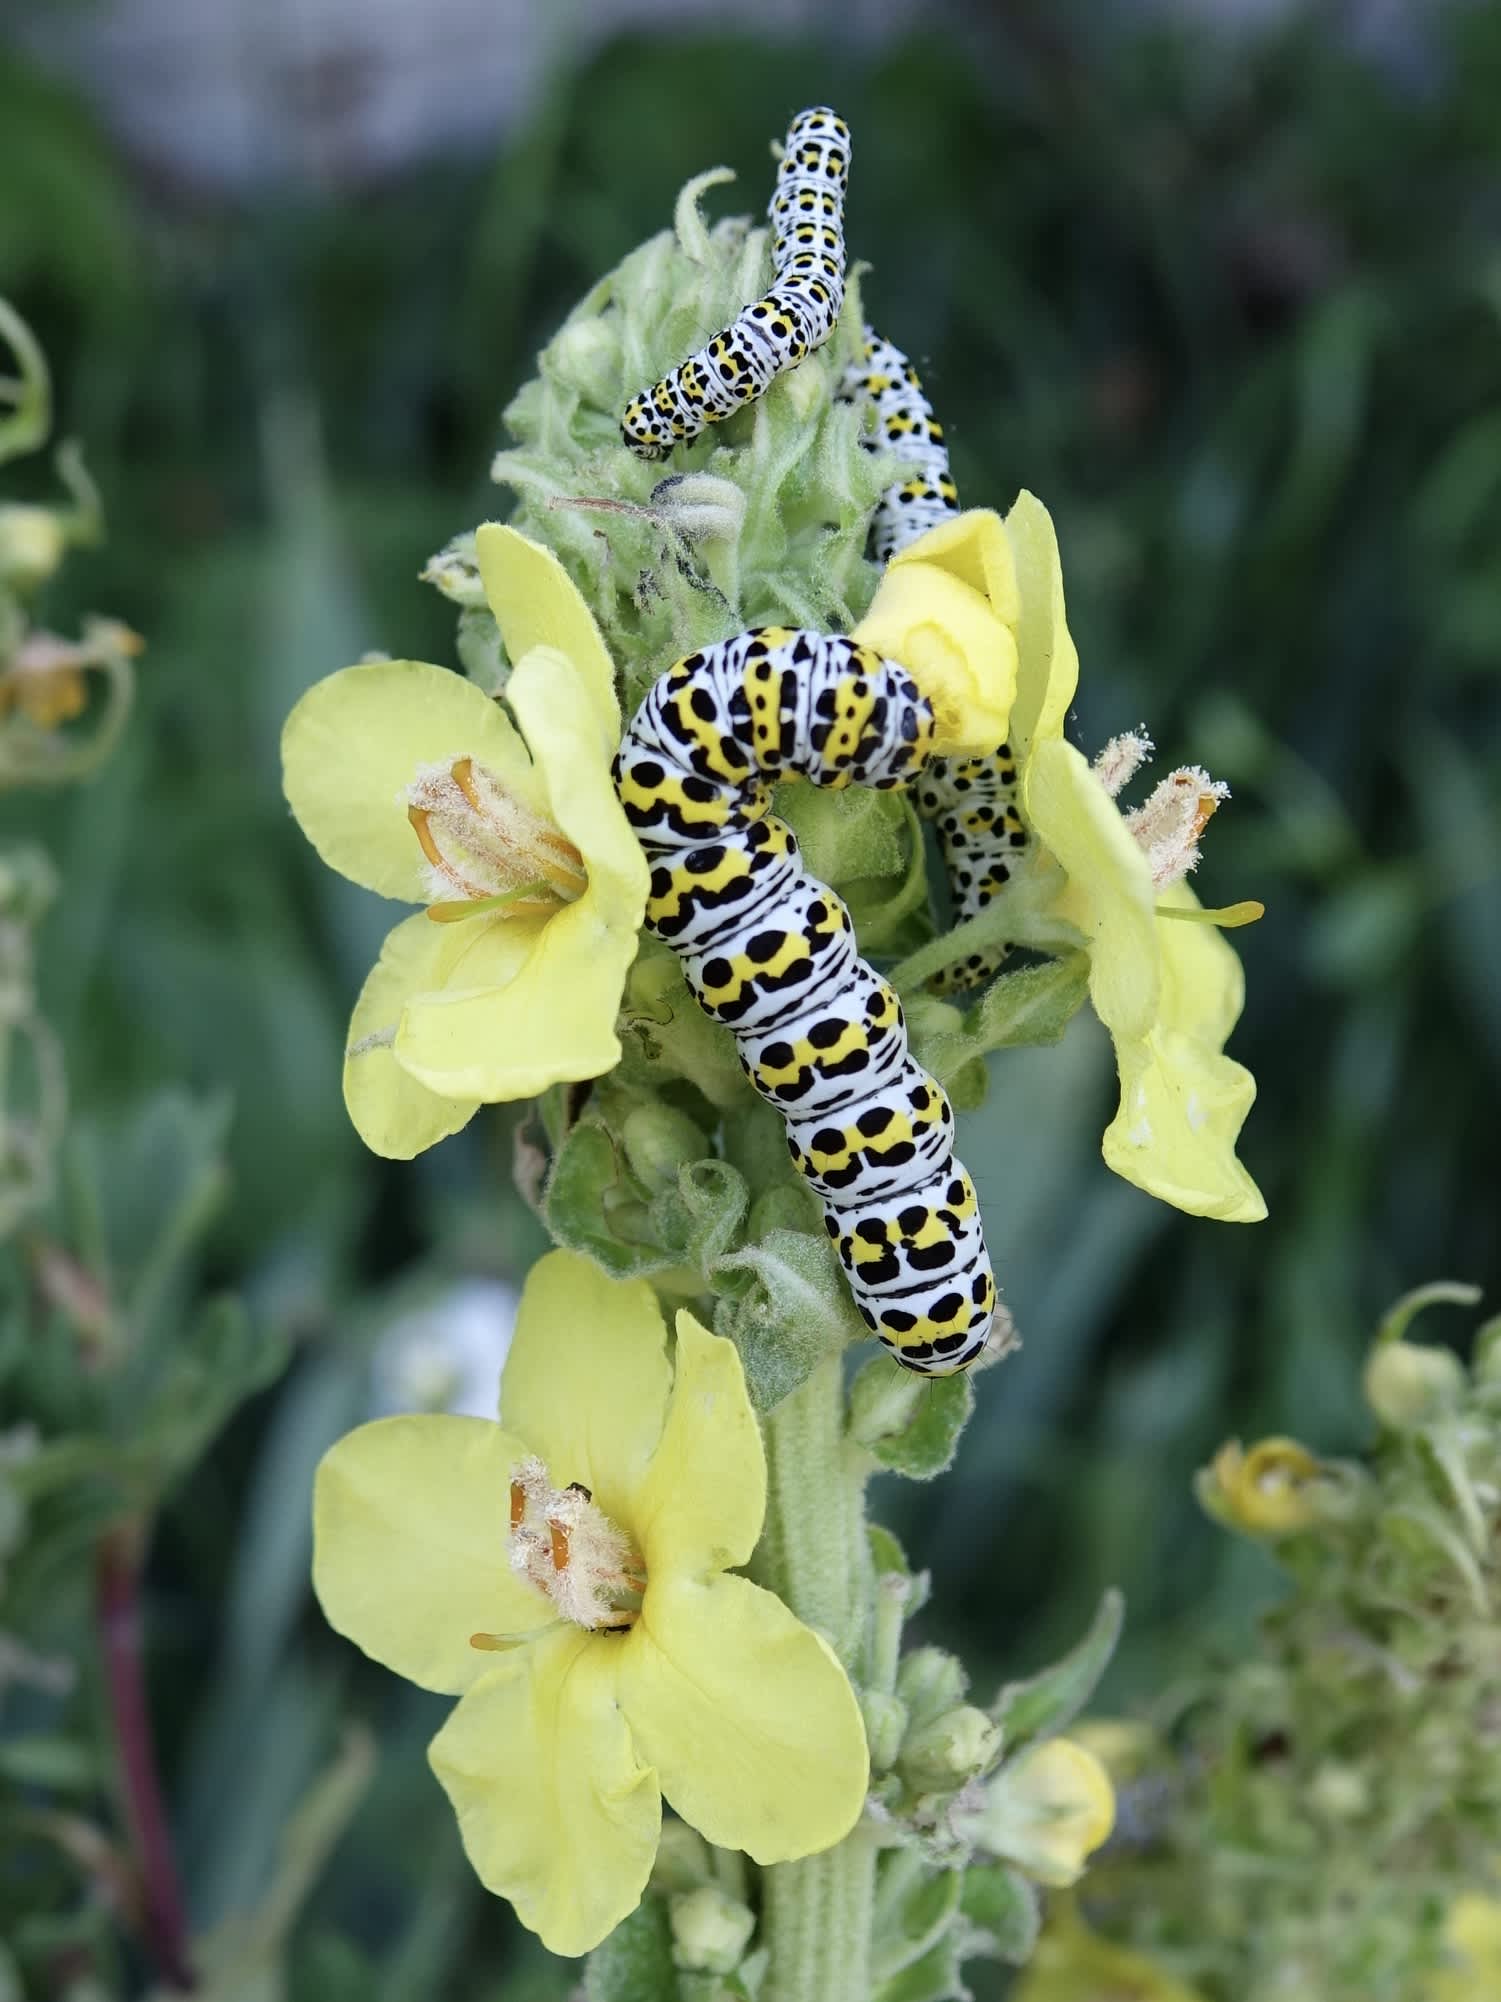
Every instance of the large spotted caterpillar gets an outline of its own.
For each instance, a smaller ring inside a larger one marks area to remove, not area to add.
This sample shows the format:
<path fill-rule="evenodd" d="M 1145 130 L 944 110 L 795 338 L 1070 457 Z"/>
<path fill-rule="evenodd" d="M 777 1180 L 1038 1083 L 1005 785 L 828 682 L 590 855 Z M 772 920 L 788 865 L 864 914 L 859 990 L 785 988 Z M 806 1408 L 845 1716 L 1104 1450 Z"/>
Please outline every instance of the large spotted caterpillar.
<path fill-rule="evenodd" d="M 801 111 L 789 128 L 768 217 L 771 228 L 774 282 L 765 297 L 744 309 L 734 322 L 650 389 L 641 391 L 625 408 L 621 428 L 625 443 L 643 457 L 655 458 L 763 394 L 777 375 L 795 366 L 830 337 L 842 308 L 845 283 L 843 206 L 850 154 L 849 126 L 828 106 Z"/>
<path fill-rule="evenodd" d="M 840 394 L 869 400 L 876 410 L 876 436 L 866 442 L 870 450 L 884 449 L 913 466 L 912 474 L 884 490 L 872 521 L 870 553 L 883 564 L 960 507 L 942 431 L 908 357 L 867 324 L 864 360 L 847 371 Z M 963 760 L 932 760 L 915 792 L 919 814 L 935 822 L 957 918 L 965 921 L 986 908 L 1007 879 L 1028 839 L 1015 805 L 1016 768 L 1008 745 L 1002 744 L 993 755 Z M 983 982 L 996 972 L 1010 949 L 1004 944 L 968 955 L 963 962 L 936 975 L 930 985 L 939 993 L 959 991 Z"/>
<path fill-rule="evenodd" d="M 926 762 L 934 731 L 932 709 L 906 671 L 848 639 L 763 627 L 682 659 L 652 686 L 626 735 L 614 769 L 621 799 L 652 866 L 646 926 L 679 952 L 690 988 L 707 1014 L 731 1027 L 750 1083 L 783 1114 L 792 1161 L 824 1204 L 826 1223 L 862 1318 L 903 1365 L 927 1375 L 949 1375 L 971 1364 L 985 1344 L 997 1296 L 972 1181 L 953 1156 L 953 1114 L 946 1095 L 909 1055 L 903 1012 L 894 990 L 859 957 L 847 906 L 805 871 L 792 830 L 769 812 L 772 784 L 799 775 L 825 788 L 906 786 Z"/>

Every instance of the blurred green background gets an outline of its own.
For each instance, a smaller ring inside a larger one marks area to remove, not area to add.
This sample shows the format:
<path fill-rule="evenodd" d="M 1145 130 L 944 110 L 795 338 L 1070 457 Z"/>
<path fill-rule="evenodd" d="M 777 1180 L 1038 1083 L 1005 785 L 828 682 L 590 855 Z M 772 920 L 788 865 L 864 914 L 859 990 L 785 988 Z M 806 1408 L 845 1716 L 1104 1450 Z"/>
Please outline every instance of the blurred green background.
<path fill-rule="evenodd" d="M 242 1292 L 257 1341 L 290 1343 L 289 1367 L 245 1406 L 165 1512 L 149 1571 L 150 1683 L 196 1923 L 209 1926 L 265 1894 L 280 1827 L 357 1713 L 377 1732 L 377 1777 L 297 1928 L 291 1994 L 312 2001 L 562 1997 L 570 1983 L 471 1882 L 421 1749 L 441 1709 L 371 1668 L 325 1631 L 305 1587 L 307 1482 L 322 1445 L 368 1410 L 371 1347 L 390 1319 L 462 1275 L 517 1276 L 538 1246 L 536 1225 L 504 1191 L 513 1122 L 497 1113 L 413 1167 L 371 1159 L 348 1128 L 337 1088 L 346 1013 L 389 914 L 321 871 L 282 807 L 275 754 L 281 718 L 306 684 L 366 650 L 452 660 L 450 608 L 416 578 L 429 553 L 497 505 L 485 476 L 503 408 L 563 310 L 669 212 L 683 178 L 721 160 L 741 176 L 719 210 L 762 206 L 770 140 L 802 103 L 834 101 L 856 133 L 848 231 L 875 321 L 920 362 L 967 501 L 1004 506 L 1026 484 L 1056 516 L 1084 677 L 1073 734 L 1086 749 L 1145 720 L 1168 764 L 1199 760 L 1233 784 L 1199 879 L 1207 903 L 1263 898 L 1265 922 L 1238 935 L 1250 1000 L 1232 1048 L 1261 1084 L 1242 1150 L 1272 1209 L 1257 1229 L 1183 1219 L 1107 1175 L 1097 1142 L 1113 1104 L 1108 1046 L 1082 1021 L 1060 1049 L 1004 1055 L 964 1137 L 1024 1352 L 983 1384 L 956 1471 L 930 1491 L 888 1482 L 876 1504 L 936 1579 L 923 1633 L 960 1646 L 980 1686 L 1038 1664 L 1078 1632 L 1104 1583 L 1123 1584 L 1131 1611 L 1109 1700 L 1145 1700 L 1247 1628 L 1268 1576 L 1195 1516 L 1189 1476 L 1228 1432 L 1294 1431 L 1323 1451 L 1359 1446 L 1358 1361 L 1380 1307 L 1426 1278 L 1501 1279 L 1497 1096 L 1501 1073 L 1501 6 L 1415 8 L 1410 36 L 1374 49 L 1335 7 L 1249 35 L 1084 6 L 978 8 L 856 46 L 686 30 L 548 50 L 543 82 L 501 144 L 350 181 L 283 174 L 217 192 L 140 170 L 71 91 L 15 50 L 0 53 L 0 288 L 31 320 L 52 358 L 62 431 L 83 438 L 110 517 L 108 546 L 74 561 L 43 610 L 56 628 L 107 609 L 148 637 L 127 744 L 90 788 L 3 801 L 0 831 L 40 834 L 67 885 L 42 934 L 42 1000 L 64 1037 L 79 1128 L 98 1160 L 130 1163 L 143 1098 L 175 1149 L 228 1163 L 193 1288 Z M 10 495 L 51 490 L 38 460 L 9 470 Z M 130 1960 L 105 1970 L 125 1993 L 145 1976 Z M 72 1779 L 80 1804 L 108 1777 L 86 1767 Z"/>

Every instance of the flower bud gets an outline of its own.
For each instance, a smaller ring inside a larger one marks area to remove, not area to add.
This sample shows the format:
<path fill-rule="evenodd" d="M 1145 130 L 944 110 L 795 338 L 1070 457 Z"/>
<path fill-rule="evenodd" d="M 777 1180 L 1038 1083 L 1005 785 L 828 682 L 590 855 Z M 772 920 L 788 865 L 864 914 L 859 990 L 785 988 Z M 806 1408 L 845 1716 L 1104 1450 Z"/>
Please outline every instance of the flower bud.
<path fill-rule="evenodd" d="M 476 558 L 474 534 L 470 532 L 456 536 L 429 560 L 420 574 L 421 580 L 430 583 L 452 602 L 469 609 L 486 607 L 487 601 Z"/>
<path fill-rule="evenodd" d="M 26 597 L 41 587 L 59 569 L 68 543 L 64 521 L 55 511 L 35 505 L 9 504 L 0 507 L 0 583 Z"/>
<path fill-rule="evenodd" d="M 868 1365 L 859 1371 L 850 1387 L 849 1410 L 849 1433 L 857 1443 L 869 1447 L 902 1433 L 912 1421 L 929 1386 L 923 1378 L 910 1371 Z"/>
<path fill-rule="evenodd" d="M 671 1894 L 690 1892 L 706 1882 L 712 1872 L 709 1848 L 701 1835 L 687 1824 L 674 1816 L 668 1816 L 662 1822 L 657 1852 L 651 1869 L 650 1888 L 658 1893 Z"/>
<path fill-rule="evenodd" d="M 622 1138 L 629 1167 L 638 1180 L 653 1194 L 676 1184 L 679 1167 L 705 1158 L 709 1150 L 703 1132 L 691 1118 L 657 1100 L 633 1108 L 622 1124 Z"/>
<path fill-rule="evenodd" d="M 745 519 L 747 503 L 745 491 L 738 485 L 710 474 L 669 475 L 652 489 L 651 506 L 662 521 L 690 542 L 736 540 Z"/>
<path fill-rule="evenodd" d="M 1066 1737 L 1045 1741 L 1002 1768 L 985 1788 L 983 1806 L 964 1816 L 964 1832 L 981 1847 L 1014 1864 L 1039 1883 L 1062 1889 L 1078 1881 L 1089 1855 L 1107 1839 L 1114 1827 L 1115 1801 L 1110 1779 L 1098 1758 Z"/>
<path fill-rule="evenodd" d="M 1308 1802 L 1316 1813 L 1331 1821 L 1349 1821 L 1358 1819 L 1367 1813 L 1371 1805 L 1371 1790 L 1366 1776 L 1358 1767 L 1337 1761 L 1325 1761 L 1315 1772 L 1309 1784 Z"/>
<path fill-rule="evenodd" d="M 906 1705 L 917 1728 L 963 1702 L 968 1685 L 964 1670 L 955 1657 L 936 1647 L 924 1647 L 907 1654 L 900 1663 L 896 1683 L 897 1693 Z"/>
<path fill-rule="evenodd" d="M 729 1974 L 739 1965 L 754 1931 L 755 1919 L 749 1908 L 711 1884 L 672 1897 L 669 1907 L 673 1961 L 681 1970 Z"/>
<path fill-rule="evenodd" d="M 1369 1354 L 1363 1380 L 1366 1399 L 1382 1424 L 1394 1431 L 1414 1430 L 1459 1408 L 1468 1387 L 1467 1373 L 1458 1358 L 1448 1350 L 1399 1341 L 1378 1343 Z"/>
<path fill-rule="evenodd" d="M 898 1697 L 874 1690 L 861 1690 L 859 1696 L 865 1726 L 872 1770 L 879 1772 L 886 1771 L 895 1764 L 901 1750 L 909 1720 L 907 1708 Z"/>
<path fill-rule="evenodd" d="M 545 352 L 544 361 L 548 373 L 587 402 L 609 408 L 620 400 L 620 343 L 613 322 L 597 317 L 576 320 L 564 326 Z"/>
<path fill-rule="evenodd" d="M 1206 1511 L 1227 1526 L 1249 1535 L 1275 1539 L 1312 1527 L 1319 1515 L 1314 1492 L 1324 1472 L 1319 1461 L 1294 1439 L 1272 1436 L 1245 1450 L 1237 1440 L 1225 1442 L 1208 1469 L 1201 1469 L 1194 1482 L 1199 1501 Z"/>
<path fill-rule="evenodd" d="M 952 1791 L 987 1771 L 998 1756 L 1002 1740 L 1002 1728 L 977 1707 L 964 1704 L 942 1713 L 923 1727 L 909 1734 L 901 1747 L 899 1766 L 904 1778 L 922 1792 Z"/>

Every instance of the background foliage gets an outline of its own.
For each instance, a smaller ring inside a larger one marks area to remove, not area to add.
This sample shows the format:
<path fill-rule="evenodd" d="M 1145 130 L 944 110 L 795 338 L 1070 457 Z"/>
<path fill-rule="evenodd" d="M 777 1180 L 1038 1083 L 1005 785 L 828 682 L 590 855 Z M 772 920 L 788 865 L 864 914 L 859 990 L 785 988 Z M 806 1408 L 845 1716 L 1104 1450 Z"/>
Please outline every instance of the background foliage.
<path fill-rule="evenodd" d="M 451 659 L 451 611 L 415 577 L 426 555 L 494 505 L 485 477 L 503 407 L 561 313 L 599 272 L 666 220 L 683 177 L 722 159 L 742 176 L 726 206 L 761 206 L 770 138 L 802 102 L 835 101 L 856 132 L 849 228 L 873 317 L 922 363 L 967 500 L 1002 505 L 1025 483 L 1055 512 L 1084 672 L 1076 739 L 1089 747 L 1145 718 L 1169 764 L 1195 757 L 1234 784 L 1200 879 L 1208 903 L 1263 897 L 1268 918 L 1240 937 L 1251 999 L 1232 1050 L 1261 1080 L 1244 1150 L 1273 1214 L 1254 1231 L 1183 1219 L 1108 1176 L 1096 1152 L 1113 1082 L 1104 1042 L 1081 1020 L 1061 1049 L 1005 1054 L 964 1138 L 1025 1350 L 985 1382 L 954 1473 L 933 1489 L 892 1491 L 893 1525 L 936 1574 L 928 1636 L 959 1646 L 981 1684 L 1029 1669 L 1078 1633 L 1105 1583 L 1124 1585 L 1130 1616 L 1111 1694 L 1123 1701 L 1180 1672 L 1207 1638 L 1232 1648 L 1269 1587 L 1261 1559 L 1198 1521 L 1189 1476 L 1228 1431 L 1295 1430 L 1326 1452 L 1362 1443 L 1357 1364 L 1378 1310 L 1402 1288 L 1442 1272 L 1497 1288 L 1495 1096 L 1501 1077 L 1500 733 L 1501 583 L 1501 7 L 1434 10 L 1421 61 L 1397 74 L 1301 23 L 1247 46 L 1183 32 L 1039 29 L 1026 9 L 958 34 L 925 33 L 860 67 L 823 49 L 725 38 L 627 40 L 555 81 L 496 159 L 437 167 L 343 203 L 287 194 L 222 208 L 152 201 L 73 99 L 0 54 L 0 281 L 49 349 L 64 431 L 85 439 L 112 531 L 45 606 L 53 626 L 108 609 L 149 638 L 127 743 L 88 790 L 5 800 L 0 827 L 44 840 L 66 885 L 41 934 L 42 1001 L 65 1043 L 76 1116 L 52 1232 L 70 1243 L 89 1214 L 124 1276 L 184 1214 L 196 1236 L 139 1339 L 181 1331 L 250 1398 L 192 1470 L 202 1409 L 164 1413 L 160 1479 L 175 1475 L 149 1561 L 149 1675 L 197 1925 L 260 1907 L 265 1939 L 291 1924 L 298 1863 L 318 1853 L 320 1794 L 286 1846 L 286 1817 L 339 1754 L 342 1719 L 367 1718 L 380 1746 L 369 1788 L 294 1932 L 293 1998 L 555 1997 L 567 1986 L 472 1883 L 420 1753 L 437 1709 L 356 1660 L 324 1630 L 305 1589 L 307 1481 L 322 1445 L 367 1409 L 371 1344 L 395 1312 L 458 1273 L 518 1274 L 537 1247 L 536 1226 L 509 1196 L 510 1121 L 493 1116 L 412 1168 L 364 1155 L 337 1096 L 348 1003 L 386 925 L 372 901 L 321 872 L 282 807 L 275 756 L 281 719 L 303 686 L 366 649 Z M 80 1819 L 110 1814 L 85 1599 L 50 1587 L 83 1525 L 43 1514 L 55 1567 L 21 1579 L 34 1642 L 83 1665 L 73 1698 L 5 1697 L 0 1736 L 42 1734 Z M 111 1931 L 107 1904 L 75 1905 L 79 1868 L 50 1854 L 0 1927 L 43 1909 L 57 1967 Z M 35 1327 L 24 1246 L 5 1284 L 14 1328 Z M 125 1993 L 146 1969 L 104 1957 L 99 1976 Z M 48 491 L 38 462 L 12 470 L 11 493 Z M 352 1787 L 368 1751 L 354 1744 L 330 1784 Z M 247 1303 L 242 1324 L 211 1303 L 229 1287 Z"/>

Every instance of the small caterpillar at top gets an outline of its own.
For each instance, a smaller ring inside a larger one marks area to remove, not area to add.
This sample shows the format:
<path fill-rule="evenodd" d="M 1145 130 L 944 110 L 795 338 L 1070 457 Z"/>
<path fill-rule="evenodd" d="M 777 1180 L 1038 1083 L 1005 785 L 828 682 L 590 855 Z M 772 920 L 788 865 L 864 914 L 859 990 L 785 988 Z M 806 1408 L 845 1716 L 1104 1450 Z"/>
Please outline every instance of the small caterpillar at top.
<path fill-rule="evenodd" d="M 771 227 L 774 282 L 766 296 L 745 308 L 730 326 L 654 385 L 631 399 L 620 424 L 625 443 L 642 457 L 655 459 L 764 393 L 776 376 L 795 366 L 830 338 L 843 305 L 846 259 L 842 218 L 851 146 L 848 124 L 828 106 L 802 110 L 790 124 L 767 219 Z"/>

